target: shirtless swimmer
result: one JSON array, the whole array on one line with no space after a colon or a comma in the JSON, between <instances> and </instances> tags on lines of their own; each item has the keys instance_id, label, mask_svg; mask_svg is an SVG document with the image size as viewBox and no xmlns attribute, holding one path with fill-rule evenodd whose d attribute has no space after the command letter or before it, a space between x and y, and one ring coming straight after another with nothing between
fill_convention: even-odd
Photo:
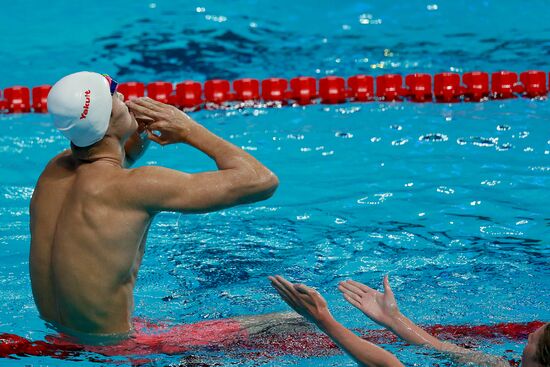
<instances>
[{"instance_id":1,"label":"shirtless swimmer","mask_svg":"<svg viewBox=\"0 0 550 367\"><path fill-rule=\"evenodd\" d=\"M155 215L162 211L175 211L183 213L202 213L270 198L278 186L278 179L273 173L249 154L212 133L176 108L147 98L137 99L124 103L122 94L116 92L116 82L109 77L97 73L81 72L62 77L53 87L48 97L48 107L54 118L55 125L71 142L71 148L55 156L48 164L38 179L30 205L31 246L30 255L30 273L34 298L41 316L62 331L81 339L85 336L125 336L130 332L133 306L133 289L144 252L148 230ZM205 153L215 161L219 170L191 174L156 166L146 166L133 169L126 168L145 151L150 139L160 145L185 143ZM148 122L144 126L148 139L138 134L138 122L135 116L144 117Z\"/></svg>"}]
</instances>

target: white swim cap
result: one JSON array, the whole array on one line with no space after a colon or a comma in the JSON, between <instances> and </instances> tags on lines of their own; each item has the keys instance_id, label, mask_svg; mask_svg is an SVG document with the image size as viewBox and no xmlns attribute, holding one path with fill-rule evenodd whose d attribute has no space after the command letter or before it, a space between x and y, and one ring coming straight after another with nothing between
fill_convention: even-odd
<instances>
[{"instance_id":1,"label":"white swim cap","mask_svg":"<svg viewBox=\"0 0 550 367\"><path fill-rule=\"evenodd\" d=\"M55 126L60 131L76 146L81 147L92 145L103 138L108 128L112 106L112 97L108 80L102 74L84 71L68 75L59 80L52 88L47 97L48 110L53 116Z\"/></svg>"}]
</instances>

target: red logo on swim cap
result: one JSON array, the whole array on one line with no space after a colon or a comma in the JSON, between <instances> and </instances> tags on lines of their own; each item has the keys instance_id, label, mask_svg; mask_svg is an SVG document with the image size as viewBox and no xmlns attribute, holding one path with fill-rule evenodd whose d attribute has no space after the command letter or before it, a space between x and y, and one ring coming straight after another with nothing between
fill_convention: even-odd
<instances>
[{"instance_id":1,"label":"red logo on swim cap","mask_svg":"<svg viewBox=\"0 0 550 367\"><path fill-rule=\"evenodd\" d=\"M83 107L83 111L81 115L80 120L85 119L88 113L91 99L91 91L89 90L87 90L84 92L85 96L85 103Z\"/></svg>"}]
</instances>

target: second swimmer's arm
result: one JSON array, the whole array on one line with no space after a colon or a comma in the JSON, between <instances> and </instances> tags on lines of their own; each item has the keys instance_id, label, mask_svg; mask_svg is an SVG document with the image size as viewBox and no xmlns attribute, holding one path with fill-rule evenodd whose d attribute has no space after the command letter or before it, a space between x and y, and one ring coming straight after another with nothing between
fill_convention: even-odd
<instances>
[{"instance_id":1,"label":"second swimmer's arm","mask_svg":"<svg viewBox=\"0 0 550 367\"><path fill-rule=\"evenodd\" d=\"M473 363L479 366L506 367L511 366L508 362L502 358L496 356L473 350L464 348L452 343L442 341L427 332L405 316L400 313L393 319L392 323L388 328L399 337L411 344L418 345L423 345L448 354L461 363Z\"/></svg>"},{"instance_id":2,"label":"second swimmer's arm","mask_svg":"<svg viewBox=\"0 0 550 367\"><path fill-rule=\"evenodd\" d=\"M326 301L318 292L311 288L301 284L294 284L279 276L269 277L273 286L277 291L283 300L297 312L322 330L336 344L357 362L362 366L377 367L403 367L403 364L391 353L361 338L335 320L329 311Z\"/></svg>"},{"instance_id":3,"label":"second swimmer's arm","mask_svg":"<svg viewBox=\"0 0 550 367\"><path fill-rule=\"evenodd\" d=\"M317 321L316 325L332 339L335 344L336 344L361 365L368 366L393 367L402 367L403 365L394 355L383 349L358 336L341 324L330 315Z\"/></svg>"},{"instance_id":4,"label":"second swimmer's arm","mask_svg":"<svg viewBox=\"0 0 550 367\"><path fill-rule=\"evenodd\" d=\"M504 359L491 355L461 347L452 343L444 342L433 336L421 328L401 313L398 307L392 290L387 275L384 279L384 293L378 291L369 287L364 284L351 280L340 283L339 289L343 294L345 299L360 310L372 320L390 330L402 339L413 345L420 345L429 347L441 352L447 353L461 363L474 363L480 366L509 367L509 363Z\"/></svg>"}]
</instances>

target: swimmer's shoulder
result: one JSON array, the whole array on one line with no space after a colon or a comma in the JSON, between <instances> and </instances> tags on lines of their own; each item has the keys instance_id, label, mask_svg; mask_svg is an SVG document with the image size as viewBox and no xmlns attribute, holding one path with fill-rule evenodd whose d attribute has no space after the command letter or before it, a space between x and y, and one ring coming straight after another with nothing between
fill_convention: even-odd
<instances>
[{"instance_id":1,"label":"swimmer's shoulder","mask_svg":"<svg viewBox=\"0 0 550 367\"><path fill-rule=\"evenodd\" d=\"M49 161L44 170L41 176L46 176L55 175L56 173L69 172L73 171L77 168L78 164L75 158L74 158L70 149L67 149L54 157Z\"/></svg>"},{"instance_id":2,"label":"swimmer's shoulder","mask_svg":"<svg viewBox=\"0 0 550 367\"><path fill-rule=\"evenodd\" d=\"M184 177L188 176L188 173L182 171L176 170L170 168L159 166L142 166L134 168L125 169L129 178L133 180L137 179L144 180L156 180L164 178L168 176L173 176Z\"/></svg>"}]
</instances>

